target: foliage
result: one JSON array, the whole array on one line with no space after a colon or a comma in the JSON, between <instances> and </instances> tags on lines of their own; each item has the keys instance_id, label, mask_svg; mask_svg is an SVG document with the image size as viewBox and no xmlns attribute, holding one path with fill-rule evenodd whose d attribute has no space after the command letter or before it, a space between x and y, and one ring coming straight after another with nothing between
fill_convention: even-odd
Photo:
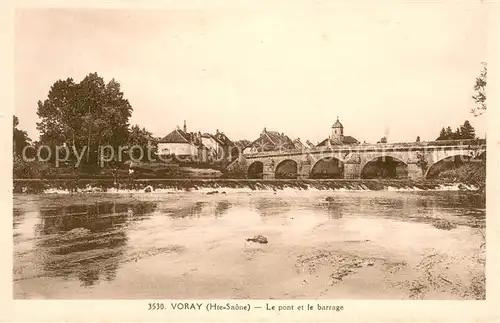
<instances>
[{"instance_id":1,"label":"foliage","mask_svg":"<svg viewBox=\"0 0 500 323\"><path fill-rule=\"evenodd\" d=\"M29 178L34 179L43 177L47 170L47 165L44 164L37 161L33 161L29 162L25 160L20 156L16 154L13 158L14 158L13 163L13 178Z\"/></svg>"},{"instance_id":2,"label":"foliage","mask_svg":"<svg viewBox=\"0 0 500 323\"><path fill-rule=\"evenodd\" d=\"M469 122L470 121L466 120L463 125L460 126L460 135L461 139L476 139L475 130Z\"/></svg>"},{"instance_id":3,"label":"foliage","mask_svg":"<svg viewBox=\"0 0 500 323\"><path fill-rule=\"evenodd\" d=\"M456 168L455 168L441 172L438 176L438 178L460 182L477 184L478 183L485 183L486 179L486 163L483 161L474 162L466 163Z\"/></svg>"},{"instance_id":4,"label":"foliage","mask_svg":"<svg viewBox=\"0 0 500 323\"><path fill-rule=\"evenodd\" d=\"M377 143L387 143L387 137L385 136L381 138Z\"/></svg>"},{"instance_id":5,"label":"foliage","mask_svg":"<svg viewBox=\"0 0 500 323\"><path fill-rule=\"evenodd\" d=\"M482 62L482 68L480 74L477 78L474 86L474 90L476 94L472 96L476 106L475 108L471 109L471 113L475 116L481 115L486 111L487 107L486 101L487 95L486 97L487 75L487 63Z\"/></svg>"},{"instance_id":6,"label":"foliage","mask_svg":"<svg viewBox=\"0 0 500 323\"><path fill-rule=\"evenodd\" d=\"M447 133L444 127L443 127L440 132L440 134L438 138L436 139L439 140L445 140L446 136L447 138Z\"/></svg>"},{"instance_id":7,"label":"foliage","mask_svg":"<svg viewBox=\"0 0 500 323\"><path fill-rule=\"evenodd\" d=\"M441 129L439 137L435 140L449 140L472 139L476 139L475 130L472 126L468 120L466 120L463 125L459 127L454 131L452 131L450 126L449 126L445 129L444 127Z\"/></svg>"},{"instance_id":8,"label":"foliage","mask_svg":"<svg viewBox=\"0 0 500 323\"><path fill-rule=\"evenodd\" d=\"M428 163L426 160L425 155L419 152L417 154L417 163L415 164L421 168L422 172L422 174L426 174L425 173L428 167Z\"/></svg>"},{"instance_id":9,"label":"foliage","mask_svg":"<svg viewBox=\"0 0 500 323\"><path fill-rule=\"evenodd\" d=\"M37 116L42 120L37 124L37 128L40 132L40 142L51 147L66 144L80 152L85 149L87 154L84 163L96 163L99 145L110 145L115 148L127 142L128 130L128 122L133 109L120 90L120 84L113 79L106 84L103 79L96 73L90 73L79 83L75 83L71 78L56 81L52 86L46 100L38 102Z\"/></svg>"},{"instance_id":10,"label":"foliage","mask_svg":"<svg viewBox=\"0 0 500 323\"><path fill-rule=\"evenodd\" d=\"M147 131L144 127L141 129L139 125L135 125L130 128L128 136L128 144L129 148L135 146L141 147L142 152L143 152L141 160L144 161L148 159L148 145L152 146L151 153L151 157L154 157L154 153L156 146L157 139L153 136L151 132ZM136 159L140 158L141 156L139 149L132 149L132 156Z\"/></svg>"},{"instance_id":11,"label":"foliage","mask_svg":"<svg viewBox=\"0 0 500 323\"><path fill-rule=\"evenodd\" d=\"M416 141L416 142L420 142L421 141L420 136L417 136Z\"/></svg>"},{"instance_id":12,"label":"foliage","mask_svg":"<svg viewBox=\"0 0 500 323\"><path fill-rule=\"evenodd\" d=\"M17 116L13 116L13 153L16 155L21 156L22 154L23 149L30 144L31 144L31 140L28 136L27 132L22 130L20 130L16 127L19 125L19 121Z\"/></svg>"}]
</instances>

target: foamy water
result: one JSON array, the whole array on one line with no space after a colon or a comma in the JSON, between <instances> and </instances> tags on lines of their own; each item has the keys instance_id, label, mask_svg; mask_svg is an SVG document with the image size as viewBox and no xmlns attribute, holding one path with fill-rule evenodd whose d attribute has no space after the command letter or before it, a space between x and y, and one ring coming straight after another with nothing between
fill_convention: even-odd
<instances>
[{"instance_id":1,"label":"foamy water","mask_svg":"<svg viewBox=\"0 0 500 323\"><path fill-rule=\"evenodd\" d=\"M273 192L278 191L286 193L300 193L326 191L348 192L351 191L371 191L365 184L359 184L357 189L347 188L328 188L322 189L311 185L307 185L307 190L300 187L285 187L281 188L274 185L261 184L258 188L254 189L249 187L235 188L221 186L213 187L199 187L189 188L189 190L177 188L155 188L152 186L148 186L142 189L125 189L113 188L105 190L99 187L95 187L88 185L82 189L77 189L75 193L103 193L118 194L143 193L147 194L156 193L174 193L185 192L212 193L216 191L219 193L247 193L259 191L266 192ZM386 186L383 190L390 191L408 192L415 191L476 191L480 188L474 185L459 183L451 183L449 184L440 184L434 188L424 189L417 187L405 187L401 188L390 186ZM70 190L49 188L43 191L44 194L70 194Z\"/></svg>"}]
</instances>

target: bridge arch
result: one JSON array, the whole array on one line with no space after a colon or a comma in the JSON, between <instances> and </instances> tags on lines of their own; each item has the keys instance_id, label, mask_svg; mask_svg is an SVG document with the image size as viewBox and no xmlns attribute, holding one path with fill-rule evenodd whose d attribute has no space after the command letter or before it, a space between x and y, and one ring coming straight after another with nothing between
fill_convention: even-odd
<instances>
[{"instance_id":1,"label":"bridge arch","mask_svg":"<svg viewBox=\"0 0 500 323\"><path fill-rule=\"evenodd\" d=\"M263 179L263 174L264 166L263 162L259 161L253 161L249 166L247 170L247 178L252 179Z\"/></svg>"},{"instance_id":2,"label":"bridge arch","mask_svg":"<svg viewBox=\"0 0 500 323\"><path fill-rule=\"evenodd\" d=\"M386 178L397 179L408 178L408 165L404 161L399 158L395 156L387 155L381 155L373 158L366 162L361 168L360 178L365 179Z\"/></svg>"},{"instance_id":3,"label":"bridge arch","mask_svg":"<svg viewBox=\"0 0 500 323\"><path fill-rule=\"evenodd\" d=\"M291 159L286 159L282 161L276 166L275 173L275 178L278 179L296 179L298 175L298 165L296 161Z\"/></svg>"},{"instance_id":4,"label":"bridge arch","mask_svg":"<svg viewBox=\"0 0 500 323\"><path fill-rule=\"evenodd\" d=\"M441 159L432 164L427 170L425 174L425 179L434 179L439 177L441 173L455 169L465 164L474 160L472 156L464 154L456 154L454 155L448 156ZM478 162L479 157L474 161Z\"/></svg>"},{"instance_id":5,"label":"bridge arch","mask_svg":"<svg viewBox=\"0 0 500 323\"><path fill-rule=\"evenodd\" d=\"M339 179L344 178L344 165L343 161L333 156L328 156L330 157L325 157L320 159L316 161L311 169L310 174L310 178L315 179Z\"/></svg>"}]
</instances>

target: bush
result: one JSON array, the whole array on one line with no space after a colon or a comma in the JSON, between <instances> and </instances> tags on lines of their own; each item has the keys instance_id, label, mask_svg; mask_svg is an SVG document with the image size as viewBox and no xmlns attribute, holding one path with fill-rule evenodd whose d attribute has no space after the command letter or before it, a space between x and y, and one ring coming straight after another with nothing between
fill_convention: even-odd
<instances>
[{"instance_id":1,"label":"bush","mask_svg":"<svg viewBox=\"0 0 500 323\"><path fill-rule=\"evenodd\" d=\"M479 161L465 164L453 169L444 171L439 174L439 178L444 179L451 180L459 182L472 183L484 183L486 180L486 166L484 161Z\"/></svg>"},{"instance_id":2,"label":"bush","mask_svg":"<svg viewBox=\"0 0 500 323\"><path fill-rule=\"evenodd\" d=\"M13 178L30 179L35 179L44 177L45 173L47 172L48 166L42 163L36 161L30 162L25 161L21 158L15 154L13 162Z\"/></svg>"}]
</instances>

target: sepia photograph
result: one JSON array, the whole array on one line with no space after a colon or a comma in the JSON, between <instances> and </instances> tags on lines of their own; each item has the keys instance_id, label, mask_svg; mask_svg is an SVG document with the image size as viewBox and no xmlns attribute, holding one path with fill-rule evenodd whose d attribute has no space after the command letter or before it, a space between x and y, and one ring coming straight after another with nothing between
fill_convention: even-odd
<instances>
[{"instance_id":1,"label":"sepia photograph","mask_svg":"<svg viewBox=\"0 0 500 323\"><path fill-rule=\"evenodd\" d=\"M449 6L439 2L402 2L389 7L381 4L313 3L288 7L187 9L17 8L14 13L14 105L12 148L12 245L12 297L16 300L139 300L143 299L196 300L225 299L248 300L486 300L486 177L488 98L488 8L480 1Z\"/></svg>"}]
</instances>

